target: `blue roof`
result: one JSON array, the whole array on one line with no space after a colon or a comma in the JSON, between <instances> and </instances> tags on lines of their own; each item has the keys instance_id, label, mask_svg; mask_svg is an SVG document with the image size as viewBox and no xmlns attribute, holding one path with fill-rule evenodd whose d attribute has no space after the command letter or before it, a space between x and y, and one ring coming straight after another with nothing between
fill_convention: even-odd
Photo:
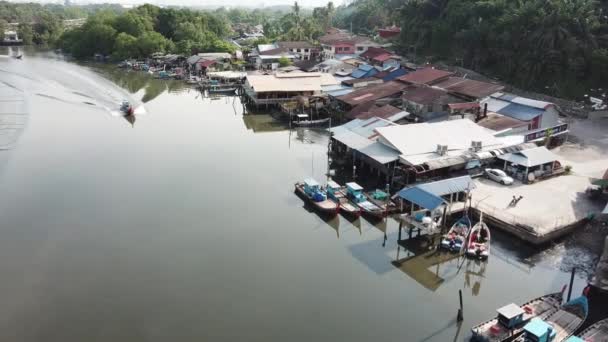
<instances>
[{"instance_id":1,"label":"blue roof","mask_svg":"<svg viewBox=\"0 0 608 342\"><path fill-rule=\"evenodd\" d=\"M475 184L469 175L453 178L427 183L416 185L416 187L420 188L428 192L437 196L442 196L454 193L465 192L470 189L471 190L476 188Z\"/></svg>"},{"instance_id":2,"label":"blue roof","mask_svg":"<svg viewBox=\"0 0 608 342\"><path fill-rule=\"evenodd\" d=\"M366 64L361 64L363 65L359 65L358 69L365 71L369 71L373 69L374 69L374 67L370 65Z\"/></svg>"},{"instance_id":3,"label":"blue roof","mask_svg":"<svg viewBox=\"0 0 608 342\"><path fill-rule=\"evenodd\" d=\"M553 329L551 325L544 321L539 318L533 318L529 323L525 325L524 330L528 333L533 335L534 336L539 337L544 336L547 332L549 328Z\"/></svg>"},{"instance_id":4,"label":"blue roof","mask_svg":"<svg viewBox=\"0 0 608 342\"><path fill-rule=\"evenodd\" d=\"M409 188L406 188L399 191L398 196L408 201L416 204L423 208L430 210L433 210L440 206L444 201L443 199L435 195L417 187L413 187Z\"/></svg>"},{"instance_id":5,"label":"blue roof","mask_svg":"<svg viewBox=\"0 0 608 342\"><path fill-rule=\"evenodd\" d=\"M496 111L500 114L522 121L529 121L543 114L544 114L544 110L528 106L515 103L510 103L510 104Z\"/></svg>"},{"instance_id":6,"label":"blue roof","mask_svg":"<svg viewBox=\"0 0 608 342\"><path fill-rule=\"evenodd\" d=\"M372 66L370 65L364 64L359 66L357 69L352 72L350 76L357 79L362 78L370 77L378 73L379 71Z\"/></svg>"},{"instance_id":7,"label":"blue roof","mask_svg":"<svg viewBox=\"0 0 608 342\"><path fill-rule=\"evenodd\" d=\"M395 79L408 73L405 69L401 68L399 68L389 73L389 74L382 78L383 80L383 81L387 82Z\"/></svg>"}]
</instances>

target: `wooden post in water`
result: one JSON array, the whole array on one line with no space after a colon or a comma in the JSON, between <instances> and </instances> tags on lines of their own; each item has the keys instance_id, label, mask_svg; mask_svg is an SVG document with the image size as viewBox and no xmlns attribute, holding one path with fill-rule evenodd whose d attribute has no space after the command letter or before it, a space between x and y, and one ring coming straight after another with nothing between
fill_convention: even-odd
<instances>
[{"instance_id":1,"label":"wooden post in water","mask_svg":"<svg viewBox=\"0 0 608 342\"><path fill-rule=\"evenodd\" d=\"M457 320L458 322L462 322L463 320L463 303L462 294L462 290L459 290L459 303L460 305L457 316Z\"/></svg>"},{"instance_id":2,"label":"wooden post in water","mask_svg":"<svg viewBox=\"0 0 608 342\"><path fill-rule=\"evenodd\" d=\"M577 268L573 267L571 275L569 287L568 292L567 301L570 301L572 292L572 290L574 279L576 269Z\"/></svg>"}]
</instances>

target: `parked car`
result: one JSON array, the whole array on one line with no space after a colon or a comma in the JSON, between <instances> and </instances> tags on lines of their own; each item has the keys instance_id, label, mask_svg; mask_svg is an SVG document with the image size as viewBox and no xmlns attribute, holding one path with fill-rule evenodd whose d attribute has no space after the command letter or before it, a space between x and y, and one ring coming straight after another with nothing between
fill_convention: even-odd
<instances>
[{"instance_id":1,"label":"parked car","mask_svg":"<svg viewBox=\"0 0 608 342\"><path fill-rule=\"evenodd\" d=\"M500 183L504 185L509 185L513 184L513 178L509 177L505 172L499 169L486 169L485 172L486 177L496 182Z\"/></svg>"}]
</instances>

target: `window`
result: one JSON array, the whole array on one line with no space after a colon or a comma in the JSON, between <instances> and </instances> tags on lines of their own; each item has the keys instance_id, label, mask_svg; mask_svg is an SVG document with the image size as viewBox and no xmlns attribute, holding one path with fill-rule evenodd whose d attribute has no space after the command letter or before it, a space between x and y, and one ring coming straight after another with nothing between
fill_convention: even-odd
<instances>
[{"instance_id":1,"label":"window","mask_svg":"<svg viewBox=\"0 0 608 342\"><path fill-rule=\"evenodd\" d=\"M338 47L337 51L342 52L343 51L343 47Z\"/></svg>"},{"instance_id":2,"label":"window","mask_svg":"<svg viewBox=\"0 0 608 342\"><path fill-rule=\"evenodd\" d=\"M357 49L357 51L364 51L364 47L362 46L358 46Z\"/></svg>"},{"instance_id":3,"label":"window","mask_svg":"<svg viewBox=\"0 0 608 342\"><path fill-rule=\"evenodd\" d=\"M304 49L304 52L307 53L309 52L309 49Z\"/></svg>"},{"instance_id":4,"label":"window","mask_svg":"<svg viewBox=\"0 0 608 342\"><path fill-rule=\"evenodd\" d=\"M298 48L297 51L299 54L301 51L301 49Z\"/></svg>"}]
</instances>

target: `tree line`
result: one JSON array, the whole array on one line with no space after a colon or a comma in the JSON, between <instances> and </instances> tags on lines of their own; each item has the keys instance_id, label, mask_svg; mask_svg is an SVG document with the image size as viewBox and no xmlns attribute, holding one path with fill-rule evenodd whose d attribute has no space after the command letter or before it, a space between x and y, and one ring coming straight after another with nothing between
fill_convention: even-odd
<instances>
[{"instance_id":1,"label":"tree line","mask_svg":"<svg viewBox=\"0 0 608 342\"><path fill-rule=\"evenodd\" d=\"M491 75L519 86L559 96L576 97L598 87L606 88L608 73L608 1L582 0L410 0L405 2L393 0L358 0L348 6L339 8L336 23L345 28L352 26L355 31L370 33L380 27L398 23L403 30L396 44L402 53L414 54L422 61L442 60Z\"/></svg>"}]
</instances>

